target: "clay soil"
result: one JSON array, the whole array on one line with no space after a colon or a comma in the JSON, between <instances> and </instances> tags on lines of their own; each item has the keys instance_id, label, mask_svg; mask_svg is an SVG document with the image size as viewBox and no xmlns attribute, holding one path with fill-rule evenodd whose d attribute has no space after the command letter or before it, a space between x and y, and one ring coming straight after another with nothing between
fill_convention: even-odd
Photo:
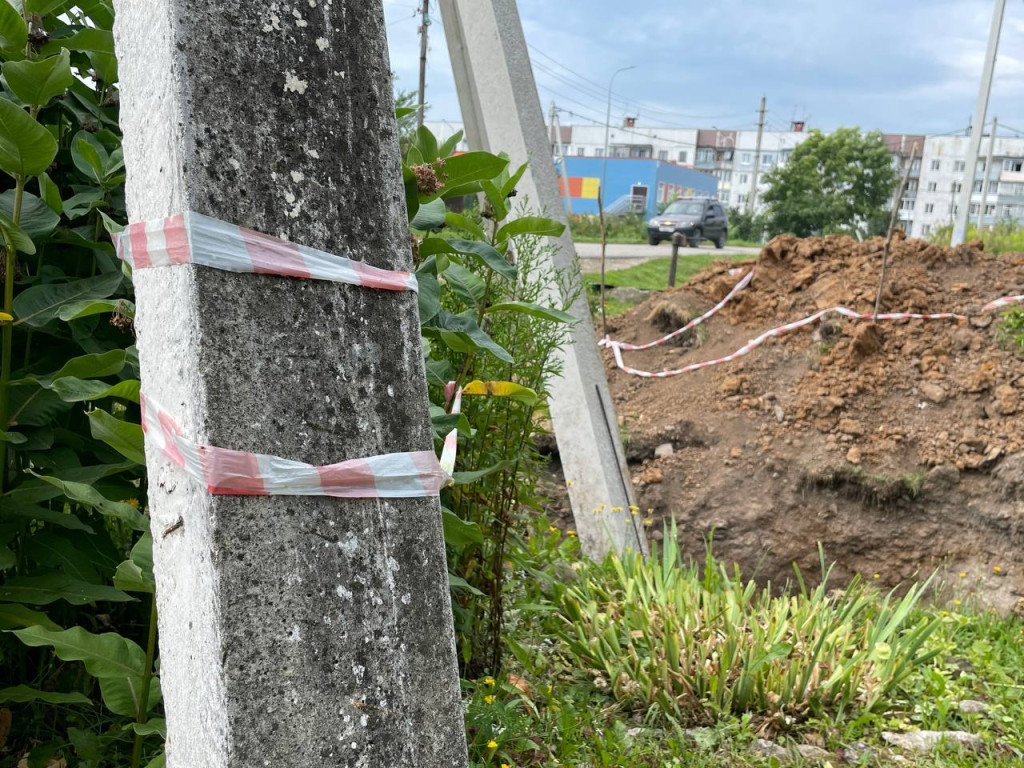
<instances>
[{"instance_id":1,"label":"clay soil","mask_svg":"<svg viewBox=\"0 0 1024 768\"><path fill-rule=\"evenodd\" d=\"M651 518L650 536L660 538L663 521L675 519L684 550L698 558L712 529L717 554L758 578L777 584L792 579L794 561L807 574L819 574L819 541L840 582L857 574L888 587L938 571L948 598L966 600L973 596L1007 611L1024 607L1024 361L1000 338L1000 313L981 315L979 309L994 298L1024 293L1024 254L991 255L974 243L951 250L912 239L894 243L882 311L924 313L957 312L971 320L856 321L830 316L814 326L773 339L741 360L662 380L636 378L619 371L606 350L607 371L642 513ZM704 326L684 338L648 351L624 353L628 365L655 372L729 354L763 331L839 304L863 313L873 311L883 247L882 239L860 242L842 236L802 239L784 236L771 241L757 258L753 283ZM638 344L655 339L721 300L739 279L734 263L712 265L680 289L659 294L614 320L611 337ZM670 443L671 455L655 458L655 449Z\"/></svg>"}]
</instances>

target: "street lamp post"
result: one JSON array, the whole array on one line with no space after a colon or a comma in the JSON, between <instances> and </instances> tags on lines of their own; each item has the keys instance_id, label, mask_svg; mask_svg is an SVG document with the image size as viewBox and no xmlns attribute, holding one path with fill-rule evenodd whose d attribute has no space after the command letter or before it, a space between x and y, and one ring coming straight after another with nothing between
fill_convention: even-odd
<instances>
[{"instance_id":1,"label":"street lamp post","mask_svg":"<svg viewBox=\"0 0 1024 768\"><path fill-rule=\"evenodd\" d=\"M615 78L622 72L637 68L634 64L619 69L613 74L609 83L605 138L604 147L604 155L599 193L604 201L607 164L608 157L610 150L609 144L610 136L610 122L612 98L612 90Z\"/></svg>"}]
</instances>

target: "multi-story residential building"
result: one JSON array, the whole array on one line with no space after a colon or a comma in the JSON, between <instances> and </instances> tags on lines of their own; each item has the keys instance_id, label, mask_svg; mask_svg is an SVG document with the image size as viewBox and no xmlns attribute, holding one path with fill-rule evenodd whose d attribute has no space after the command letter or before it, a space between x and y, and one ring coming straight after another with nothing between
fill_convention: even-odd
<instances>
[{"instance_id":1,"label":"multi-story residential building","mask_svg":"<svg viewBox=\"0 0 1024 768\"><path fill-rule=\"evenodd\" d=\"M746 208L753 192L757 131L626 126L613 126L609 132L609 162L619 159L647 159L684 166L718 178L717 197L729 207ZM952 221L964 181L968 136L929 136L918 134L883 134L895 167L902 177L910 163L907 187L899 202L899 225L910 237L927 237ZM984 168L990 140L986 135L972 188L970 222L988 227L1001 220L1024 221L1024 138L996 137L991 167ZM757 212L763 212L764 177L770 170L787 162L794 148L808 137L804 131L763 131L755 203ZM605 157L605 127L601 125L562 125L562 146L567 157ZM631 193L627 183L621 189L612 187L614 179L625 178L620 174L609 174L607 200L612 201ZM461 128L460 124L428 122L428 126L443 140ZM556 136L551 133L553 152L557 152ZM985 208L981 210L983 184L985 188Z\"/></svg>"}]
</instances>

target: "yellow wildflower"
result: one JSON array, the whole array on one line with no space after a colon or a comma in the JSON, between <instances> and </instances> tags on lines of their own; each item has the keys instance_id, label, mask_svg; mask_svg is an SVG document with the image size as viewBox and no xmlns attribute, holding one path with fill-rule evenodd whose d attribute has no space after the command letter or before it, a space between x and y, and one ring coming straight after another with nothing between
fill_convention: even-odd
<instances>
[{"instance_id":1,"label":"yellow wildflower","mask_svg":"<svg viewBox=\"0 0 1024 768\"><path fill-rule=\"evenodd\" d=\"M953 601L956 606L960 606L961 604L961 600L958 599Z\"/></svg>"},{"instance_id":2,"label":"yellow wildflower","mask_svg":"<svg viewBox=\"0 0 1024 768\"><path fill-rule=\"evenodd\" d=\"M967 575L967 573L962 571L959 573L959 577L961 578L965 578Z\"/></svg>"},{"instance_id":3,"label":"yellow wildflower","mask_svg":"<svg viewBox=\"0 0 1024 768\"><path fill-rule=\"evenodd\" d=\"M873 575L873 579L880 579L880 574L878 573L874 573Z\"/></svg>"},{"instance_id":4,"label":"yellow wildflower","mask_svg":"<svg viewBox=\"0 0 1024 768\"><path fill-rule=\"evenodd\" d=\"M560 531L557 527L549 525L549 532L556 533Z\"/></svg>"},{"instance_id":5,"label":"yellow wildflower","mask_svg":"<svg viewBox=\"0 0 1024 768\"><path fill-rule=\"evenodd\" d=\"M566 533L569 537L573 537L577 536L575 531L570 529L566 531Z\"/></svg>"},{"instance_id":6,"label":"yellow wildflower","mask_svg":"<svg viewBox=\"0 0 1024 768\"><path fill-rule=\"evenodd\" d=\"M993 567L993 572L998 574L1002 572L1002 571L1001 567L997 565Z\"/></svg>"},{"instance_id":7,"label":"yellow wildflower","mask_svg":"<svg viewBox=\"0 0 1024 768\"><path fill-rule=\"evenodd\" d=\"M484 699L485 703L489 705L494 703L495 697L492 695L488 695L484 697Z\"/></svg>"},{"instance_id":8,"label":"yellow wildflower","mask_svg":"<svg viewBox=\"0 0 1024 768\"><path fill-rule=\"evenodd\" d=\"M13 316L5 312L0 312L0 323L9 322L13 322Z\"/></svg>"},{"instance_id":9,"label":"yellow wildflower","mask_svg":"<svg viewBox=\"0 0 1024 768\"><path fill-rule=\"evenodd\" d=\"M501 768L511 768L511 766L505 763L501 763Z\"/></svg>"},{"instance_id":10,"label":"yellow wildflower","mask_svg":"<svg viewBox=\"0 0 1024 768\"><path fill-rule=\"evenodd\" d=\"M125 500L126 504L138 510L140 506L138 499L132 498Z\"/></svg>"},{"instance_id":11,"label":"yellow wildflower","mask_svg":"<svg viewBox=\"0 0 1024 768\"><path fill-rule=\"evenodd\" d=\"M571 480L567 480L566 483L567 486L571 486L573 485L573 481Z\"/></svg>"},{"instance_id":12,"label":"yellow wildflower","mask_svg":"<svg viewBox=\"0 0 1024 768\"><path fill-rule=\"evenodd\" d=\"M496 749L498 746L497 742L492 739L487 744L487 748L492 749Z\"/></svg>"},{"instance_id":13,"label":"yellow wildflower","mask_svg":"<svg viewBox=\"0 0 1024 768\"><path fill-rule=\"evenodd\" d=\"M632 516L636 516L638 513L638 509L631 508L630 511L630 512Z\"/></svg>"},{"instance_id":14,"label":"yellow wildflower","mask_svg":"<svg viewBox=\"0 0 1024 768\"><path fill-rule=\"evenodd\" d=\"M636 505L630 505L629 508L631 510L639 510L639 507Z\"/></svg>"},{"instance_id":15,"label":"yellow wildflower","mask_svg":"<svg viewBox=\"0 0 1024 768\"><path fill-rule=\"evenodd\" d=\"M495 679L492 677L486 677L483 681L485 685L492 686L496 685L495 684Z\"/></svg>"},{"instance_id":16,"label":"yellow wildflower","mask_svg":"<svg viewBox=\"0 0 1024 768\"><path fill-rule=\"evenodd\" d=\"M644 525L646 526L650 526L653 524L653 520L648 518L643 521Z\"/></svg>"},{"instance_id":17,"label":"yellow wildflower","mask_svg":"<svg viewBox=\"0 0 1024 768\"><path fill-rule=\"evenodd\" d=\"M623 507L619 506L612 506L611 511L615 512L619 512L623 511Z\"/></svg>"}]
</instances>

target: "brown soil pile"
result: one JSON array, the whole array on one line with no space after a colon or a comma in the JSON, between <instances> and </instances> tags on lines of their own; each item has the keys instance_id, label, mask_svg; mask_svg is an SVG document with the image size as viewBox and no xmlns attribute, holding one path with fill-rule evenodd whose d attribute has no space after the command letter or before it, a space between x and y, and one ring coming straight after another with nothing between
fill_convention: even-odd
<instances>
[{"instance_id":1,"label":"brown soil pile","mask_svg":"<svg viewBox=\"0 0 1024 768\"><path fill-rule=\"evenodd\" d=\"M699 556L705 535L714 527L717 552L776 582L789 578L794 560L805 570L817 568L817 541L838 564L840 578L858 573L892 586L940 566L950 569L952 594L980 592L988 602L1012 609L1024 590L1024 424L1024 361L998 342L999 315L978 315L979 308L997 297L1024 293L1024 258L1021 254L994 256L975 243L951 249L909 239L894 243L881 311L967 314L971 321L941 320L854 321L831 315L818 324L774 339L737 361L663 380L636 379L616 369L610 352L604 354L641 505L654 510L653 536L660 534L660 519L675 517L686 549ZM708 323L682 339L645 352L624 352L627 365L656 372L729 354L765 330L840 304L861 313L873 311L884 241L859 242L844 236L802 239L786 236L771 241L760 254L753 283ZM615 320L612 338L642 344L663 336L665 316L701 314L726 295L738 281L729 264L714 264L681 289L660 294ZM671 442L673 454L655 459L654 448Z\"/></svg>"}]
</instances>

